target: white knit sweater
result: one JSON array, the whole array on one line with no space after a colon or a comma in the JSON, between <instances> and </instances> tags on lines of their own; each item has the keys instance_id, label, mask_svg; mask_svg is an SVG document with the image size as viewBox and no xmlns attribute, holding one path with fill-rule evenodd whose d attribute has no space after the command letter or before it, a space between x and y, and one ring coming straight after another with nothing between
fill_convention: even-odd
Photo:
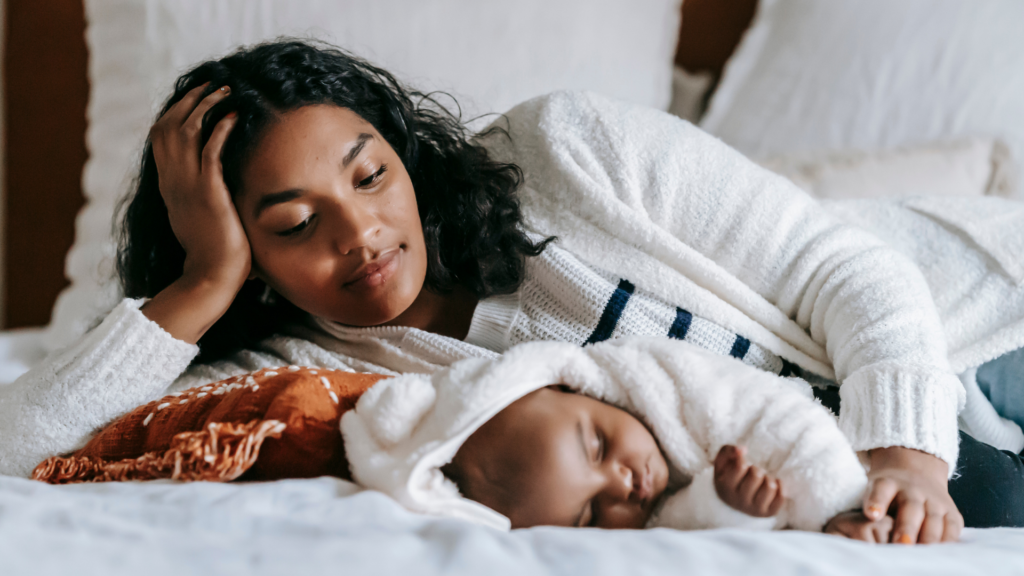
<instances>
[{"instance_id":1,"label":"white knit sweater","mask_svg":"<svg viewBox=\"0 0 1024 576\"><path fill-rule=\"evenodd\" d=\"M664 336L685 341L716 354L734 357L753 367L784 376L792 375L793 366L770 351L744 337L635 287L628 278L618 278L582 262L553 243L541 255L526 262L526 279L514 295L490 297L478 303L465 342L502 353L519 343L538 341L561 341L583 346L629 336ZM328 324L324 325L331 331L338 329Z\"/></svg>"},{"instance_id":2,"label":"white knit sweater","mask_svg":"<svg viewBox=\"0 0 1024 576\"><path fill-rule=\"evenodd\" d=\"M520 197L529 228L533 233L559 236L559 246L665 301L681 307L817 374L840 381L843 410L839 425L856 451L895 445L921 449L955 464L957 452L957 414L965 395L955 374L1024 345L1024 272L1018 258L1024 251L1024 211L1019 204L974 198L969 207L947 199L909 203L868 203L830 207L847 220L882 223L877 231L895 250L874 235L845 223L788 182L758 167L694 126L656 111L627 106L594 95L558 93L518 105L502 119L514 144L497 137L485 142L497 160L517 162L527 176ZM414 329L394 327L325 331L304 326L215 365L187 368L198 349L174 339L138 311L139 301L123 301L93 332L0 390L0 474L25 475L43 458L74 449L116 416L167 391L282 362L387 373L430 372L465 357L495 355L491 350Z\"/></svg>"}]
</instances>

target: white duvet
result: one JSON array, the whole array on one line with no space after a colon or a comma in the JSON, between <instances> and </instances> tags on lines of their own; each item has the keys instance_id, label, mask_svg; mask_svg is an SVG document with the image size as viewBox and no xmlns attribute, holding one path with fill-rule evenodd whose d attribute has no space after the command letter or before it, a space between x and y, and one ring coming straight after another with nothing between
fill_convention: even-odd
<instances>
[{"instance_id":1,"label":"white duvet","mask_svg":"<svg viewBox=\"0 0 1024 576\"><path fill-rule=\"evenodd\" d=\"M605 575L668 574L690 575L755 574L762 576L821 573L834 576L896 574L999 576L1024 573L1024 529L965 530L962 543L930 546L869 545L817 533L726 530L686 532L668 530L606 531L592 529L542 528L504 532L457 520L442 520L409 513L380 493L362 492L353 484L330 478L247 484L179 484L170 482L53 486L17 478L0 477L0 575L49 575L129 574L146 576L300 574L502 575L567 574Z\"/></svg>"}]
</instances>

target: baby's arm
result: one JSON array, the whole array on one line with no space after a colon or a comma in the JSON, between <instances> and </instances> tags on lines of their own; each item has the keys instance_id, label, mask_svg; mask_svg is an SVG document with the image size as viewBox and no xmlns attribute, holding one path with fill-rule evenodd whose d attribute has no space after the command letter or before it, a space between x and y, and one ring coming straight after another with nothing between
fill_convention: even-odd
<instances>
[{"instance_id":1,"label":"baby's arm","mask_svg":"<svg viewBox=\"0 0 1024 576\"><path fill-rule=\"evenodd\" d=\"M785 501L781 482L757 466L749 464L745 458L746 452L745 448L730 445L726 445L719 450L714 463L714 481L715 489L720 499L734 509L750 516L762 518L776 516Z\"/></svg>"}]
</instances>

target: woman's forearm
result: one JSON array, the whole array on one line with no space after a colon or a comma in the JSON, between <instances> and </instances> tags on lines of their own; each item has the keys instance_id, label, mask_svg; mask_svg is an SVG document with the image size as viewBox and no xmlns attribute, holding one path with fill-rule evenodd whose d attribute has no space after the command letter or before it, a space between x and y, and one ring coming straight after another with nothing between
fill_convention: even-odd
<instances>
[{"instance_id":1,"label":"woman's forearm","mask_svg":"<svg viewBox=\"0 0 1024 576\"><path fill-rule=\"evenodd\" d=\"M137 310L142 301L126 299L112 311L100 325L73 345L51 356L10 385L0 387L0 474L26 476L44 458L74 450L83 443L99 428L136 406L162 394L184 372L198 351L196 346L174 338Z\"/></svg>"},{"instance_id":2,"label":"woman's forearm","mask_svg":"<svg viewBox=\"0 0 1024 576\"><path fill-rule=\"evenodd\" d=\"M141 312L176 339L192 344L196 344L206 332L227 310L238 291L234 281L230 282L214 278L191 278L183 276L156 295L142 306Z\"/></svg>"}]
</instances>

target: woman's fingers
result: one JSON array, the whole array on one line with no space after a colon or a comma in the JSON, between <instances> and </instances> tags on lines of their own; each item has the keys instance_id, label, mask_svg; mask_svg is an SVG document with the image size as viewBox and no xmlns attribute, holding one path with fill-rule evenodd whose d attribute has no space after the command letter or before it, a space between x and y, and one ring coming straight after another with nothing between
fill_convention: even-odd
<instances>
[{"instance_id":1,"label":"woman's fingers","mask_svg":"<svg viewBox=\"0 0 1024 576\"><path fill-rule=\"evenodd\" d=\"M947 513L944 518L944 530L942 538L942 542L953 542L958 541L964 526L963 516L958 512L956 513Z\"/></svg>"},{"instance_id":2,"label":"woman's fingers","mask_svg":"<svg viewBox=\"0 0 1024 576\"><path fill-rule=\"evenodd\" d=\"M886 514L898 492L898 485L890 480L885 478L875 479L871 484L870 490L863 502L863 512L866 517L871 520L879 520Z\"/></svg>"},{"instance_id":3,"label":"woman's fingers","mask_svg":"<svg viewBox=\"0 0 1024 576\"><path fill-rule=\"evenodd\" d=\"M181 126L195 108L197 103L202 99L202 93L210 83L204 83L192 89L180 100L171 106L160 118L154 126L154 128L161 127L172 128L176 128Z\"/></svg>"},{"instance_id":4,"label":"woman's fingers","mask_svg":"<svg viewBox=\"0 0 1024 576\"><path fill-rule=\"evenodd\" d=\"M892 535L892 543L911 544L918 542L919 531L925 519L925 514L924 501L919 499L901 495L896 521L896 526Z\"/></svg>"},{"instance_id":5,"label":"woman's fingers","mask_svg":"<svg viewBox=\"0 0 1024 576\"><path fill-rule=\"evenodd\" d=\"M237 120L237 114L234 112L230 112L218 122L204 148L202 158L202 173L213 179L223 180L223 176L222 165L220 157L223 147L229 135Z\"/></svg>"},{"instance_id":6,"label":"woman's fingers","mask_svg":"<svg viewBox=\"0 0 1024 576\"><path fill-rule=\"evenodd\" d=\"M929 507L926 503L925 508L926 516L922 525L917 542L924 544L928 544L940 542L943 536L945 525L945 515L937 510L929 510Z\"/></svg>"},{"instance_id":7,"label":"woman's fingers","mask_svg":"<svg viewBox=\"0 0 1024 576\"><path fill-rule=\"evenodd\" d=\"M202 122L205 115L211 108L230 94L230 90L228 86L223 86L212 92L195 105L189 116L185 120L182 127L186 134L198 136L202 127Z\"/></svg>"}]
</instances>

